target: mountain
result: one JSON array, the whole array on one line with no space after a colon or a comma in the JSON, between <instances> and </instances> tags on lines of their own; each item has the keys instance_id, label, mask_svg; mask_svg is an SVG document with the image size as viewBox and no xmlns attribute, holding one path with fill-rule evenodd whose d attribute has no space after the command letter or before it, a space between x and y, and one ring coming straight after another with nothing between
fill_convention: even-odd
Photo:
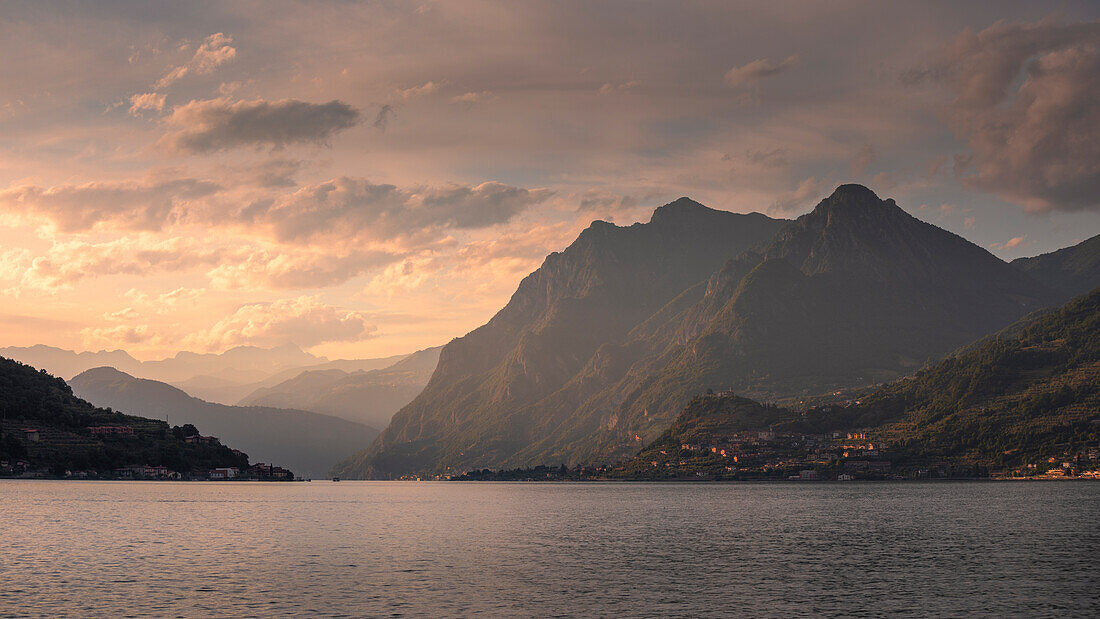
<instances>
[{"instance_id":1,"label":"mountain","mask_svg":"<svg viewBox=\"0 0 1100 619\"><path fill-rule=\"evenodd\" d=\"M88 351L77 353L73 351L39 344L27 347L17 347L13 346L0 348L0 355L44 370L56 376L70 378L92 367L110 366L129 372L138 371L142 363L122 350L92 352Z\"/></svg>"},{"instance_id":2,"label":"mountain","mask_svg":"<svg viewBox=\"0 0 1100 619\"><path fill-rule=\"evenodd\" d=\"M213 375L237 382L252 382L261 380L280 370L305 366L324 362L328 359L309 354L292 343L265 349L253 346L238 346L219 353L196 353L182 350L171 358L144 362L141 366L141 374L152 379L167 382L183 381L199 375Z\"/></svg>"},{"instance_id":3,"label":"mountain","mask_svg":"<svg viewBox=\"0 0 1100 619\"><path fill-rule=\"evenodd\" d=\"M1034 310L1057 304L1058 294L967 240L911 216L890 200L881 200L865 186L843 185L808 214L785 227L759 256L741 256L714 275L698 304L665 322L659 330L674 336L649 338L650 350L661 351L631 368L619 383L584 402L575 417L600 418L599 437L578 436L578 443L562 451L597 457L632 437L653 437L662 432L689 397L708 388L733 389L760 399L799 397L842 388L884 382L913 371L963 345L1002 328Z\"/></svg>"},{"instance_id":4,"label":"mountain","mask_svg":"<svg viewBox=\"0 0 1100 619\"><path fill-rule=\"evenodd\" d=\"M353 475L390 475L449 460L451 455L470 461L501 461L535 440L531 421L517 413L564 387L605 344L622 342L634 328L701 281L730 258L767 242L785 222L757 214L739 214L714 210L684 197L657 209L648 223L620 227L596 220L565 251L549 255L540 268L523 280L507 305L485 325L447 344L440 353L439 364L424 391L397 415L372 449L339 469Z\"/></svg>"},{"instance_id":5,"label":"mountain","mask_svg":"<svg viewBox=\"0 0 1100 619\"><path fill-rule=\"evenodd\" d=\"M73 351L42 345L27 347L9 347L0 349L0 354L41 368L63 377L70 377L95 367L113 367L125 372L167 382L182 381L203 375L214 375L225 381L238 383L259 381L278 371L326 363L327 359L309 354L292 344L269 348L239 346L220 353L195 353L183 351L168 359L140 362L122 350L77 353Z\"/></svg>"},{"instance_id":6,"label":"mountain","mask_svg":"<svg viewBox=\"0 0 1100 619\"><path fill-rule=\"evenodd\" d=\"M69 381L75 394L97 405L158 416L167 416L175 424L193 424L248 453L255 459L283 464L302 475L321 476L334 463L354 452L378 434L373 428L334 417L305 411L260 407L238 407L211 403L195 398L168 384L147 379L139 379L109 367L90 369Z\"/></svg>"},{"instance_id":7,"label":"mountain","mask_svg":"<svg viewBox=\"0 0 1100 619\"><path fill-rule=\"evenodd\" d=\"M1100 234L1073 246L1039 256L1017 259L1010 263L1057 290L1066 299L1085 293L1100 286Z\"/></svg>"},{"instance_id":8,"label":"mountain","mask_svg":"<svg viewBox=\"0 0 1100 619\"><path fill-rule=\"evenodd\" d=\"M405 356L389 367L367 371L348 372L338 369L313 369L305 371L290 379L270 387L261 387L238 402L243 406L263 406L307 410L331 415L377 427L386 427L395 412L408 403L421 392L436 368L442 347L434 347Z\"/></svg>"},{"instance_id":9,"label":"mountain","mask_svg":"<svg viewBox=\"0 0 1100 619\"><path fill-rule=\"evenodd\" d=\"M212 375L197 375L185 380L170 382L175 386L194 396L207 401L231 405L240 403L242 399L259 390L270 388L294 377L305 371L336 371L346 374L356 372L364 372L388 367L408 357L408 355L398 355L383 358L336 360L303 366L295 366L280 370L258 381L242 382ZM298 407L286 406L293 409Z\"/></svg>"},{"instance_id":10,"label":"mountain","mask_svg":"<svg viewBox=\"0 0 1100 619\"><path fill-rule=\"evenodd\" d=\"M651 478L767 476L770 472L781 476L811 467L830 476L877 462L877 470L903 474L934 470L944 474L979 471L1038 473L1067 461L1088 461L1095 468L1100 438L1100 296L1099 288L1055 311L1037 313L995 335L986 338L913 375L870 392L853 401L800 411L764 405L734 394L701 395L693 399L664 433L635 457L611 470L612 477Z\"/></svg>"},{"instance_id":11,"label":"mountain","mask_svg":"<svg viewBox=\"0 0 1100 619\"><path fill-rule=\"evenodd\" d=\"M408 473L453 473L472 468L601 462L626 457L663 432L691 397L709 387L733 389L766 399L792 397L891 380L988 333L995 332L1033 310L1056 303L1059 294L965 239L912 217L891 200L881 200L865 186L844 185L795 222L777 222L758 215L731 215L730 225L717 226L718 213L684 199L657 210L650 223L623 228L595 223L566 252L549 256L543 267L523 281L508 305L486 325L444 347L436 373L420 396L400 412L371 448L338 468L343 474L385 477Z\"/></svg>"},{"instance_id":12,"label":"mountain","mask_svg":"<svg viewBox=\"0 0 1100 619\"><path fill-rule=\"evenodd\" d=\"M179 428L172 429L162 421L133 416L99 408L73 395L71 388L63 380L11 359L0 358L0 474L18 473L20 469L45 470L50 474L61 476L67 471L93 473L99 476L114 476L116 468L134 465L163 466L172 471L205 475L211 468L226 467L248 468L248 457L223 445L188 442ZM96 433L94 428L112 428L111 433Z\"/></svg>"}]
</instances>

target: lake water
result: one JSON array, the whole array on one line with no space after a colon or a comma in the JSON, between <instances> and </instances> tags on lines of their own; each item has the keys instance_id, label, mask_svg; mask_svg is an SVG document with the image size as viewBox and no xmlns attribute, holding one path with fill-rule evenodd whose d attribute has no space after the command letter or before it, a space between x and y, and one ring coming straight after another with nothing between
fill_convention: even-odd
<instances>
[{"instance_id":1,"label":"lake water","mask_svg":"<svg viewBox=\"0 0 1100 619\"><path fill-rule=\"evenodd\" d=\"M407 482L213 483L0 481L0 616L254 616L319 614L329 616L713 616L886 615L1097 616L1100 612L1100 482L985 483L587 484L411 483Z\"/></svg>"}]
</instances>

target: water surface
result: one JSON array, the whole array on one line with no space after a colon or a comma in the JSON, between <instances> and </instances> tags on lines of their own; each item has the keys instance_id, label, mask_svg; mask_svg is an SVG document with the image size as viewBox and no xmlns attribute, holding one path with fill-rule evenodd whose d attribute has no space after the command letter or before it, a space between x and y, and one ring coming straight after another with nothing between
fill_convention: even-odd
<instances>
[{"instance_id":1,"label":"water surface","mask_svg":"<svg viewBox=\"0 0 1100 619\"><path fill-rule=\"evenodd\" d=\"M979 483L591 484L318 482L306 483L199 483L0 481L0 615L37 616L261 616L294 614L428 616L707 616L887 615L1098 616L1097 576L1100 565L1100 482Z\"/></svg>"}]
</instances>

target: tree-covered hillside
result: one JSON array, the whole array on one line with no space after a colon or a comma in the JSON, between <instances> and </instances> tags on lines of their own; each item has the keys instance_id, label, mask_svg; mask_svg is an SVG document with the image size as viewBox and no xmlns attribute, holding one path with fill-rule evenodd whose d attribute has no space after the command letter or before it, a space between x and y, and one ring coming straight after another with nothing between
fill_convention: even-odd
<instances>
[{"instance_id":1,"label":"tree-covered hillside","mask_svg":"<svg viewBox=\"0 0 1100 619\"><path fill-rule=\"evenodd\" d=\"M665 478L701 474L708 476L783 475L805 469L841 474L852 461L880 475L932 470L1036 473L1085 458L1084 466L1096 466L1096 452L1100 444L1100 292L1099 288L1057 310L1032 316L915 374L847 402L817 406L806 411L763 405L729 393L695 397L666 432L612 474L620 477Z\"/></svg>"},{"instance_id":2,"label":"tree-covered hillside","mask_svg":"<svg viewBox=\"0 0 1100 619\"><path fill-rule=\"evenodd\" d=\"M243 471L248 468L248 456L218 443L186 439L198 433L194 427L170 428L166 422L113 412L109 409L98 408L75 396L64 381L32 367L0 356L0 465L0 472L38 471L61 476L67 471L81 471L109 477L116 475L116 469L133 465L158 466L183 474L203 474L216 467L235 467Z\"/></svg>"}]
</instances>

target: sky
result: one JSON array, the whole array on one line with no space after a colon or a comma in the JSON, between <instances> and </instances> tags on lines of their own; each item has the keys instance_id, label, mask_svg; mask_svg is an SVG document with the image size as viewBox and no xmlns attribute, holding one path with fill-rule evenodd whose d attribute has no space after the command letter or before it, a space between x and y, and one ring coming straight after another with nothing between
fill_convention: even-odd
<instances>
[{"instance_id":1,"label":"sky","mask_svg":"<svg viewBox=\"0 0 1100 619\"><path fill-rule=\"evenodd\" d=\"M290 342L328 358L381 357L445 343L486 322L549 252L562 250L595 218L623 225L647 220L654 208L684 195L717 209L792 218L807 212L841 183L860 182L924 220L962 235L1006 260L1052 251L1100 233L1100 5L1090 2L486 2L35 2L0 2L0 301L0 341L5 345L45 344L78 350L125 349L145 360L184 350L215 353L237 345L275 346Z\"/></svg>"}]
</instances>

